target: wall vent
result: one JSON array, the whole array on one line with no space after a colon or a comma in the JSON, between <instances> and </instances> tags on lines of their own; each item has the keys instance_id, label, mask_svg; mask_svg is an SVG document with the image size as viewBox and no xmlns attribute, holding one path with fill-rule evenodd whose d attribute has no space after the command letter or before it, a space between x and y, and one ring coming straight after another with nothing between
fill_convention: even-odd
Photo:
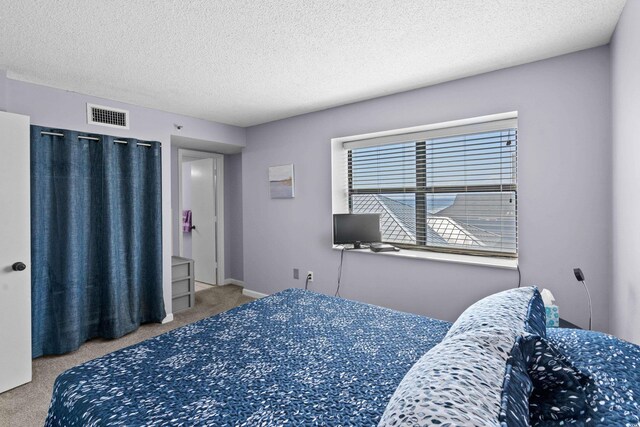
<instances>
[{"instance_id":1,"label":"wall vent","mask_svg":"<svg viewBox=\"0 0 640 427\"><path fill-rule=\"evenodd\" d=\"M87 103L87 120L88 124L118 128L123 129L129 129L129 111L120 109L92 104Z\"/></svg>"}]
</instances>

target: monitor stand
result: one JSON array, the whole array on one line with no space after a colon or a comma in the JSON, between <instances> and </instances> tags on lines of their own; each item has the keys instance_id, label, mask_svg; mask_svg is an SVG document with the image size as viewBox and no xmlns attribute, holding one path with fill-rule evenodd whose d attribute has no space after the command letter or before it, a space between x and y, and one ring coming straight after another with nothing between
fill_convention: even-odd
<instances>
[{"instance_id":1,"label":"monitor stand","mask_svg":"<svg viewBox=\"0 0 640 427\"><path fill-rule=\"evenodd\" d=\"M361 242L354 242L353 244L353 248L356 249L362 249Z\"/></svg>"}]
</instances>

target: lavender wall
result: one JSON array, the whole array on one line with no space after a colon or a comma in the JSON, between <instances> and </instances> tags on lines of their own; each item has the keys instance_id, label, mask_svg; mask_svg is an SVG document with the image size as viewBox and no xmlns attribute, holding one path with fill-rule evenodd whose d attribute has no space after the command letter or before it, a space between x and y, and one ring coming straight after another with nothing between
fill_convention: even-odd
<instances>
[{"instance_id":1,"label":"lavender wall","mask_svg":"<svg viewBox=\"0 0 640 427\"><path fill-rule=\"evenodd\" d=\"M6 94L7 90L6 71L2 70L0 70L0 111L6 111Z\"/></svg>"},{"instance_id":2,"label":"lavender wall","mask_svg":"<svg viewBox=\"0 0 640 427\"><path fill-rule=\"evenodd\" d=\"M242 192L242 154L236 154L234 155L225 155L224 163L225 185L225 277L243 282L244 277L243 268L243 215Z\"/></svg>"},{"instance_id":3,"label":"lavender wall","mask_svg":"<svg viewBox=\"0 0 640 427\"><path fill-rule=\"evenodd\" d=\"M609 48L605 46L530 64L253 127L247 130L247 146L242 156L244 231L244 277L247 288L269 294L290 287L303 287L304 281L292 279L292 268L315 271L314 291L334 294L340 252L331 249L331 183L330 138L427 124L517 110L519 114L519 190L520 263L524 283L550 288L556 296L563 317L582 326L587 324L587 299L572 273L572 267L581 266L588 277L594 300L594 326L606 332L609 328L609 300L611 272L611 196L610 85ZM345 297L453 321L473 300L517 284L517 273L512 270L356 253L346 253L341 294ZM296 199L269 199L267 172L269 166L294 162L296 173Z\"/></svg>"},{"instance_id":4,"label":"lavender wall","mask_svg":"<svg viewBox=\"0 0 640 427\"><path fill-rule=\"evenodd\" d=\"M72 129L81 131L151 140L162 141L163 229L163 281L165 304L167 313L171 313L171 278L172 232L179 222L179 218L172 216L172 165L177 162L172 160L171 137L175 134L197 140L211 141L238 146L245 146L246 132L244 128L222 124L99 98L33 84L7 79L4 73L0 75L0 87L6 87L6 111L31 116L31 123L45 126ZM86 102L126 109L130 111L131 122L129 130L112 129L100 126L88 125L86 119ZM175 128L175 123L184 126L179 133Z\"/></svg>"},{"instance_id":5,"label":"lavender wall","mask_svg":"<svg viewBox=\"0 0 640 427\"><path fill-rule=\"evenodd\" d=\"M640 141L637 123L640 116L640 38L640 0L628 0L614 35L611 46L612 66L613 161L613 285L614 293L611 306L611 329L614 334L630 341L640 344L640 237L637 218L640 207L638 192L640 180L640 169L637 164L640 157Z\"/></svg>"}]
</instances>

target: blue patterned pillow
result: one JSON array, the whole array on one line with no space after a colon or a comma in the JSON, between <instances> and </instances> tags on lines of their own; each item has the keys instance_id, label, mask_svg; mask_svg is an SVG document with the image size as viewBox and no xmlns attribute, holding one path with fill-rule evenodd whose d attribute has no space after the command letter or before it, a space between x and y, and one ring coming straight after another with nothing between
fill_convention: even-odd
<instances>
[{"instance_id":1,"label":"blue patterned pillow","mask_svg":"<svg viewBox=\"0 0 640 427\"><path fill-rule=\"evenodd\" d=\"M532 381L527 372L533 349L525 338L532 334L544 337L546 333L544 304L536 287L527 287L504 291L487 297L477 302L465 310L451 327L444 340L429 351L413 366L403 379L388 404L379 425L384 426L446 424L451 425L497 425L513 427L528 426L530 421L529 406L529 397L532 390Z\"/></svg>"},{"instance_id":2,"label":"blue patterned pillow","mask_svg":"<svg viewBox=\"0 0 640 427\"><path fill-rule=\"evenodd\" d=\"M531 390L531 383L521 356L519 344L514 342L507 330L500 333L485 331L462 333L445 339L426 353L406 374L390 400L378 426L415 426L436 425L485 426L529 426L528 397Z\"/></svg>"},{"instance_id":3,"label":"blue patterned pillow","mask_svg":"<svg viewBox=\"0 0 640 427\"><path fill-rule=\"evenodd\" d=\"M529 354L528 371L534 388L529 402L530 406L530 416L532 421L558 421L586 423L591 419L591 408L588 402L586 388L590 382L589 377L576 368L544 339L534 336L525 338L526 346L530 347L525 351Z\"/></svg>"},{"instance_id":4,"label":"blue patterned pillow","mask_svg":"<svg viewBox=\"0 0 640 427\"><path fill-rule=\"evenodd\" d=\"M529 397L533 388L532 382L528 374L527 353L529 349L526 345L524 337L518 336L507 360L504 381L502 388L502 408L500 416L500 421L503 425L510 426L528 425L530 416Z\"/></svg>"},{"instance_id":5,"label":"blue patterned pillow","mask_svg":"<svg viewBox=\"0 0 640 427\"><path fill-rule=\"evenodd\" d=\"M546 321L544 304L537 287L527 287L510 289L483 298L466 309L458 318L447 333L447 337L471 331L501 329L508 329L515 336L526 332L546 338Z\"/></svg>"},{"instance_id":6,"label":"blue patterned pillow","mask_svg":"<svg viewBox=\"0 0 640 427\"><path fill-rule=\"evenodd\" d=\"M534 289L534 293L530 301L527 317L527 327L532 334L535 334L546 339L546 309L544 305L544 302L537 287L529 287Z\"/></svg>"}]
</instances>

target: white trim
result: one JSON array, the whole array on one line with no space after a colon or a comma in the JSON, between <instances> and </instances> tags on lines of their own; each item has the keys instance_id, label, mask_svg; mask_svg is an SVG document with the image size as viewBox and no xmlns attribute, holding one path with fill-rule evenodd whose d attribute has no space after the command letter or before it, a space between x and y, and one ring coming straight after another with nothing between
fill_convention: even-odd
<instances>
[{"instance_id":1,"label":"white trim","mask_svg":"<svg viewBox=\"0 0 640 427\"><path fill-rule=\"evenodd\" d=\"M383 136L346 142L342 143L345 149L350 149L379 146L384 145L417 141L421 141L458 135L476 134L486 132L499 131L512 128L517 128L517 118L502 120L491 120L493 121L457 126L444 126L418 132L399 132L393 135Z\"/></svg>"},{"instance_id":2,"label":"white trim","mask_svg":"<svg viewBox=\"0 0 640 427\"><path fill-rule=\"evenodd\" d=\"M161 323L164 324L168 323L173 321L174 319L173 313L168 313L164 319L163 319Z\"/></svg>"},{"instance_id":3,"label":"white trim","mask_svg":"<svg viewBox=\"0 0 640 427\"><path fill-rule=\"evenodd\" d=\"M348 173L347 166L347 151L343 146L342 138L333 138L331 142L332 186L332 214L338 214L349 213L348 198L348 182L347 177Z\"/></svg>"},{"instance_id":4,"label":"white trim","mask_svg":"<svg viewBox=\"0 0 640 427\"><path fill-rule=\"evenodd\" d=\"M446 135L451 135L452 130L455 134L455 128L461 128L460 132L465 133L474 125L487 126L487 130L493 128L492 122L499 122L508 121L509 124L515 119L517 120L518 114L516 110L511 112L494 114L465 119L461 119L438 123L397 129L344 137L334 138L331 140L353 148L367 145L358 145L361 141L377 139L384 139L402 136L406 141L405 135L444 130Z\"/></svg>"},{"instance_id":5,"label":"white trim","mask_svg":"<svg viewBox=\"0 0 640 427\"><path fill-rule=\"evenodd\" d=\"M230 284L239 286L244 287L245 285L245 283L243 281L231 278L226 278L228 279L225 279L223 284L225 285L229 285Z\"/></svg>"},{"instance_id":6,"label":"white trim","mask_svg":"<svg viewBox=\"0 0 640 427\"><path fill-rule=\"evenodd\" d=\"M446 135L494 130L506 127L517 127L518 111L511 111L465 119L455 120L438 123L336 138L331 138L332 196L332 214L339 214L349 213L348 199L347 164L347 153L349 149L354 148L372 146L410 140L420 137L427 137L431 138ZM359 252L394 256L487 266L510 269L516 269L518 264L517 259L511 259L421 251L403 250L399 252L383 252L375 253L366 249Z\"/></svg>"},{"instance_id":7,"label":"white trim","mask_svg":"<svg viewBox=\"0 0 640 427\"><path fill-rule=\"evenodd\" d=\"M518 269L518 260L516 259L478 256L428 251L409 250L403 249L397 252L374 252L368 249L350 249L346 251L352 253L398 257L454 263L488 267L512 270ZM342 246L333 245L332 250L342 250Z\"/></svg>"},{"instance_id":8,"label":"white trim","mask_svg":"<svg viewBox=\"0 0 640 427\"><path fill-rule=\"evenodd\" d=\"M242 294L249 297L259 299L262 298L269 296L266 294L251 290L245 289L243 289Z\"/></svg>"},{"instance_id":9,"label":"white trim","mask_svg":"<svg viewBox=\"0 0 640 427\"><path fill-rule=\"evenodd\" d=\"M220 285L224 283L225 272L224 269L225 263L224 238L224 155L216 153L183 149L178 148L178 199L179 209L178 213L179 217L178 225L179 255L183 257L184 249L182 226L182 213L183 209L182 198L182 172L183 158L187 157L203 159L212 158L215 162L215 175L216 183L214 184L216 196L216 247L217 267L216 284Z\"/></svg>"}]
</instances>

